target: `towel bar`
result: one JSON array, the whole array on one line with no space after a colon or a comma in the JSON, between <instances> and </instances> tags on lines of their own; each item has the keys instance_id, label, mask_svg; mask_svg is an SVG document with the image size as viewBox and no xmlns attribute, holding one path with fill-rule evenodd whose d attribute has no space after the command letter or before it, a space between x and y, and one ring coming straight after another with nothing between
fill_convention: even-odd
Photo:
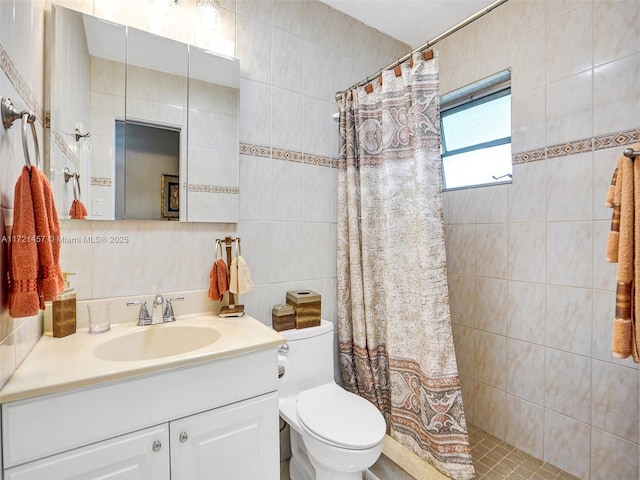
<instances>
[{"instance_id":1,"label":"towel bar","mask_svg":"<svg viewBox=\"0 0 640 480\"><path fill-rule=\"evenodd\" d=\"M5 129L10 128L13 123L18 119L22 119L22 137L23 149L25 157L25 164L30 168L32 166L28 149L27 134L27 126L30 125L33 140L36 162L36 168L40 168L40 157L37 134L34 124L36 118L33 112L27 110L20 112L16 110L11 100L7 97L2 97L0 105L0 109L3 125Z\"/></svg>"},{"instance_id":2,"label":"towel bar","mask_svg":"<svg viewBox=\"0 0 640 480\"><path fill-rule=\"evenodd\" d=\"M623 155L633 160L638 157L640 156L640 151L634 151L633 149L629 148L628 148L623 151Z\"/></svg>"}]
</instances>

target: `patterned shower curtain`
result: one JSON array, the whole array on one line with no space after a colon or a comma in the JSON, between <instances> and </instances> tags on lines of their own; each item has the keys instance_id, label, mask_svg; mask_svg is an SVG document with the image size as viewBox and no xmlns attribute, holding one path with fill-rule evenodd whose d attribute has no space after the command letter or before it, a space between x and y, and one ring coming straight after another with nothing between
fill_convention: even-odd
<instances>
[{"instance_id":1,"label":"patterned shower curtain","mask_svg":"<svg viewBox=\"0 0 640 480\"><path fill-rule=\"evenodd\" d=\"M449 310L441 190L439 87L437 57L427 61L417 52L411 66L405 61L397 77L393 70L384 72L382 86L375 82L373 89L361 87L337 94L340 113L340 143L338 183L338 320L340 365L345 388L366 398L376 405L384 415L391 436L450 477L457 480L474 478L454 349Z\"/></svg>"}]
</instances>

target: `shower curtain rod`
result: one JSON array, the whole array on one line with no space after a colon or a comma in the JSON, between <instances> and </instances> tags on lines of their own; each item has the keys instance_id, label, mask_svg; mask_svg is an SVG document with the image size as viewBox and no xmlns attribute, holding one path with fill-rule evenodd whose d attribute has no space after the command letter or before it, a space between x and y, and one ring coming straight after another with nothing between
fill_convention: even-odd
<instances>
[{"instance_id":1,"label":"shower curtain rod","mask_svg":"<svg viewBox=\"0 0 640 480\"><path fill-rule=\"evenodd\" d=\"M508 0L497 0L492 3L483 9L464 20L432 39L412 51L408 54L402 57L385 67L381 69L375 74L368 77L364 80L355 84L352 88L356 88L367 84L372 80L378 77L381 73L383 71L389 70L401 64L412 57L414 53L423 51L440 41L454 33L493 10L507 1Z\"/></svg>"}]
</instances>

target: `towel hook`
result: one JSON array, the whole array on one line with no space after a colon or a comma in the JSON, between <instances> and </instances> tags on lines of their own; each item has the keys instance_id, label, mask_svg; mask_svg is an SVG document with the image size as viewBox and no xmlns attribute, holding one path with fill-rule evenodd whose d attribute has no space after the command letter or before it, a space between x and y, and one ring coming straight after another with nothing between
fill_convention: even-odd
<instances>
[{"instance_id":1,"label":"towel hook","mask_svg":"<svg viewBox=\"0 0 640 480\"><path fill-rule=\"evenodd\" d=\"M31 125L31 130L36 160L36 168L40 168L40 157L37 134L34 124L36 118L32 111L25 110L19 113L14 106L12 101L7 97L2 97L0 104L0 113L2 118L2 122L5 129L9 129L17 119L22 119L22 137L23 149L25 157L25 164L30 168L32 166L28 149L27 134L27 126Z\"/></svg>"}]
</instances>

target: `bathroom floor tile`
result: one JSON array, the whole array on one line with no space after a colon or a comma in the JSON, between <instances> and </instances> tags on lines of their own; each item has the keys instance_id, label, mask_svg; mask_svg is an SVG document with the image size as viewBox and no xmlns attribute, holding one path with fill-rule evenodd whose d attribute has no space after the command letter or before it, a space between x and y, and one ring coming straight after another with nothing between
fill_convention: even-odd
<instances>
[{"instance_id":1,"label":"bathroom floor tile","mask_svg":"<svg viewBox=\"0 0 640 480\"><path fill-rule=\"evenodd\" d=\"M476 480L579 480L579 479L542 460L536 458L495 437L472 425L468 425L469 438L474 465L476 472Z\"/></svg>"}]
</instances>

